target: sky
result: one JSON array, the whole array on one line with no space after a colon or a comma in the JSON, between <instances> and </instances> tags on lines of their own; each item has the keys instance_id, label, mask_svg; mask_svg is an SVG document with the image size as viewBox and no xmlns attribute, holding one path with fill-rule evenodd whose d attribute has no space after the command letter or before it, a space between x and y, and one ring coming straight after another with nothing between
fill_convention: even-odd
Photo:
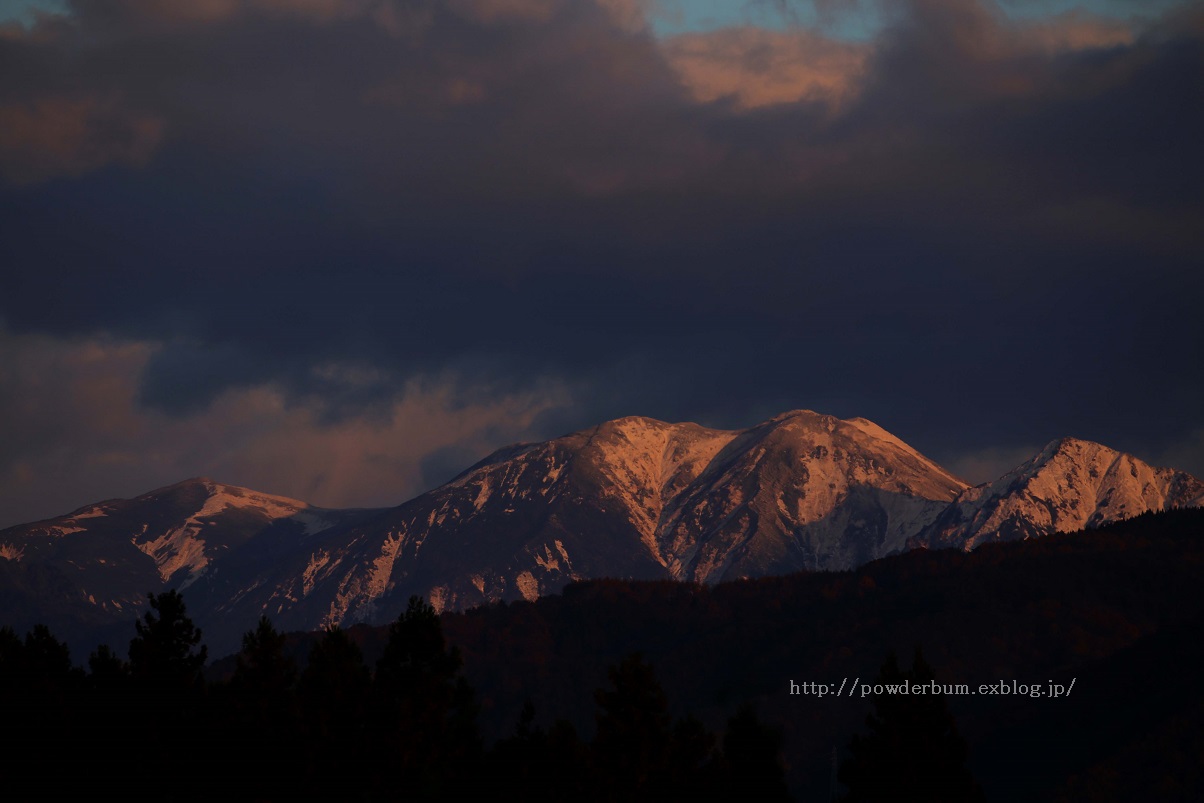
<instances>
[{"instance_id":1,"label":"sky","mask_svg":"<svg viewBox=\"0 0 1204 803\"><path fill-rule=\"evenodd\" d=\"M1092 440L1204 476L1204 3L1016 0L759 0L722 3L703 0L85 0L0 2L0 527L65 513L96 500L132 496L197 475L330 507L398 505L508 443L546 439L627 414L737 429L796 408L873 420L972 483L991 480L1063 435Z\"/></svg>"}]
</instances>

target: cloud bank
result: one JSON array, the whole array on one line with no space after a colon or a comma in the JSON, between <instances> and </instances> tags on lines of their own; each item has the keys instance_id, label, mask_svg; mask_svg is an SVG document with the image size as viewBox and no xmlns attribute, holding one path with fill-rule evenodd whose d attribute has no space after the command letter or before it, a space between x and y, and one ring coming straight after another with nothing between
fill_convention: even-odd
<instances>
[{"instance_id":1,"label":"cloud bank","mask_svg":"<svg viewBox=\"0 0 1204 803\"><path fill-rule=\"evenodd\" d=\"M1121 23L1079 12L1014 21L988 1L916 0L896 6L882 33L867 42L836 39L823 28L746 26L658 39L635 2L559 0L82 0L26 29L10 25L0 35L0 300L10 358L20 365L100 347L110 392L89 404L91 420L68 408L22 449L23 488L77 488L80 504L100 483L68 478L49 456L74 448L79 466L94 466L109 448L165 457L150 486L226 467L269 491L307 490L300 480L284 480L302 457L258 443L258 454L228 461L195 454L188 432L233 430L240 419L311 445L316 460L364 462L368 432L403 454L399 488L422 485L422 467L485 451L515 436L544 437L626 413L733 427L797 406L874 419L939 460L971 459L1068 434L1140 453L1195 453L1175 445L1191 440L1204 407L1204 331L1197 312L1204 252L1204 15L1185 4L1150 22ZM40 399L37 381L77 382L78 364L5 379L6 405ZM322 499L360 503L366 470L344 485L308 480ZM5 443L25 442L14 418L3 426Z\"/></svg>"}]
</instances>

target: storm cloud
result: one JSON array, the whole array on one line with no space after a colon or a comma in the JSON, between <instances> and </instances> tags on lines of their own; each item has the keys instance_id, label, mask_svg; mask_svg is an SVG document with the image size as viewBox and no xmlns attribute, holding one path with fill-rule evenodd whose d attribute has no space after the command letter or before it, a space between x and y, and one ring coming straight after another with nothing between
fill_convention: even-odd
<instances>
[{"instance_id":1,"label":"storm cloud","mask_svg":"<svg viewBox=\"0 0 1204 803\"><path fill-rule=\"evenodd\" d=\"M546 437L627 413L738 428L793 407L871 418L936 458L976 468L1063 434L1091 439L1144 456L1188 455L1204 422L1204 294L1204 13L1189 3L1145 22L1075 13L1015 20L985 0L920 0L899 5L873 39L846 41L819 27L733 28L658 37L635 0L214 0L185 4L140 0L78 0L68 12L0 32L0 313L9 350L119 348L114 394L95 401L89 431L111 426L97 410L115 405L137 419L171 422L132 439L142 451L172 455L159 473L238 462L189 458L187 428L209 420L215 441L238 424L235 400L271 398L279 412L250 415L257 432L307 432L314 443L365 444L348 433L390 427L422 403L440 434L404 449L406 469L384 490L323 490L315 503L398 503L465 459L516 438ZM305 496L322 469L281 451L242 475L269 491ZM23 450L29 489L63 481L48 439ZM36 396L30 367L3 378L9 407ZM12 444L30 433L16 413L0 426ZM366 463L345 482L371 484Z\"/></svg>"}]
</instances>

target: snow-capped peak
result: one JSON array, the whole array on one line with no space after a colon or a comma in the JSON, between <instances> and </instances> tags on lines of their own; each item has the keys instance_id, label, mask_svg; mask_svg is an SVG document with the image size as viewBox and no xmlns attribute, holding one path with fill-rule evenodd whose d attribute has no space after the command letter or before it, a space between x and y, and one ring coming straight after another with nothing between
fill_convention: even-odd
<instances>
[{"instance_id":1,"label":"snow-capped peak","mask_svg":"<svg viewBox=\"0 0 1204 803\"><path fill-rule=\"evenodd\" d=\"M914 541L914 545L959 547L968 550L987 541L1019 539L1090 528L1143 513L1200 504L1204 484L1190 475L1173 469L1153 467L1133 456L1091 441L1068 437L1052 440L1033 458L993 481L966 490L932 526Z\"/></svg>"}]
</instances>

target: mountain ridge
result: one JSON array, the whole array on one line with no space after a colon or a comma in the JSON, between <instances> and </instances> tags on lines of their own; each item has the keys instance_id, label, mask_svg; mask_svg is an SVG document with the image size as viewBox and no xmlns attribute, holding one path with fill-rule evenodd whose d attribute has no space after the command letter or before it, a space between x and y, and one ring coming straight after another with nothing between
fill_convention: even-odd
<instances>
[{"instance_id":1,"label":"mountain ridge","mask_svg":"<svg viewBox=\"0 0 1204 803\"><path fill-rule=\"evenodd\" d=\"M1204 482L1176 469L1154 467L1137 458L1101 444L1074 437L1052 439L1038 454L995 480L966 489L930 527L909 541L909 546L949 546L970 549L991 540L1014 540L1094 527L1152 510L1163 510L1175 507L1198 507L1204 504Z\"/></svg>"},{"instance_id":2,"label":"mountain ridge","mask_svg":"<svg viewBox=\"0 0 1204 803\"><path fill-rule=\"evenodd\" d=\"M555 593L572 581L595 578L666 579L707 583L804 571L851 569L881 557L914 548L972 548L991 541L1029 538L1102 524L1149 510L1204 504L1204 483L1183 472L1155 467L1099 444L1075 438L1054 439L1034 457L992 482L971 486L867 418L842 419L808 410L791 410L743 430L722 430L637 416L619 418L542 442L515 444L496 450L444 484L391 508L333 510L196 476L128 500L108 500L80 507L68 515L0 530L0 555L17 571L52 571L58 609L80 606L80 619L128 616L142 607L147 590L186 589L197 621L212 635L215 650L234 650L242 633L264 614L286 629L302 630L388 620L416 593L441 611ZM25 607L37 611L39 595L32 591Z\"/></svg>"}]
</instances>

